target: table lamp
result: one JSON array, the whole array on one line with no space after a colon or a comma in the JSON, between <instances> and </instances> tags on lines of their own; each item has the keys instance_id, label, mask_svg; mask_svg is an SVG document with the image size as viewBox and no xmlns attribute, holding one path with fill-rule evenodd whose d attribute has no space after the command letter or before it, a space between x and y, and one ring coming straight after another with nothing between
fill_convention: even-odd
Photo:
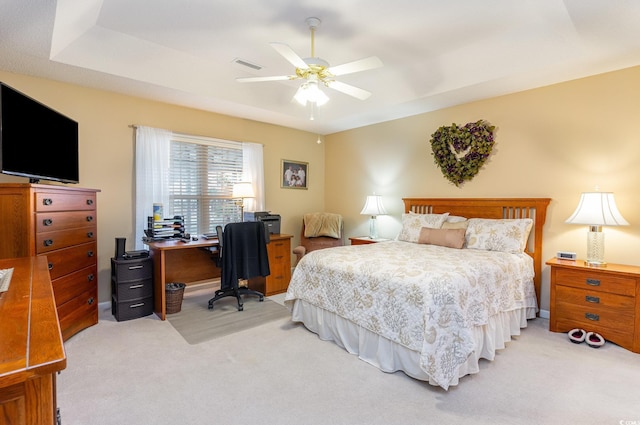
<instances>
[{"instance_id":1,"label":"table lamp","mask_svg":"<svg viewBox=\"0 0 640 425\"><path fill-rule=\"evenodd\" d=\"M251 182L240 182L234 184L232 192L232 198L237 199L236 203L240 208L241 221L244 221L244 198L254 198L255 196Z\"/></svg>"},{"instance_id":2,"label":"table lamp","mask_svg":"<svg viewBox=\"0 0 640 425\"><path fill-rule=\"evenodd\" d=\"M589 226L587 245L587 256L586 263L587 265L599 267L606 266L604 259L604 234L601 229L603 225L611 226L626 225L630 224L623 218L616 205L613 193L609 192L583 192L575 212L564 222L574 224L585 224Z\"/></svg>"},{"instance_id":3,"label":"table lamp","mask_svg":"<svg viewBox=\"0 0 640 425\"><path fill-rule=\"evenodd\" d=\"M376 239L378 238L376 218L379 215L383 215L387 214L386 210L382 202L382 197L377 195L368 195L365 204L360 214L370 216L370 226L369 239Z\"/></svg>"}]
</instances>

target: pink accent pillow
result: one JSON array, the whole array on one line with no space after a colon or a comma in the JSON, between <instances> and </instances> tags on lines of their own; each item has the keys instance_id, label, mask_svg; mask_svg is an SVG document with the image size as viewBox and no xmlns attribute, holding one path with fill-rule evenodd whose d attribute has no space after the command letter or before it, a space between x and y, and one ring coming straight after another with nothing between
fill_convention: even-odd
<instances>
[{"instance_id":1,"label":"pink accent pillow","mask_svg":"<svg viewBox=\"0 0 640 425\"><path fill-rule=\"evenodd\" d=\"M459 249L463 248L465 240L465 229L434 229L426 227L421 227L418 243L435 245Z\"/></svg>"}]
</instances>

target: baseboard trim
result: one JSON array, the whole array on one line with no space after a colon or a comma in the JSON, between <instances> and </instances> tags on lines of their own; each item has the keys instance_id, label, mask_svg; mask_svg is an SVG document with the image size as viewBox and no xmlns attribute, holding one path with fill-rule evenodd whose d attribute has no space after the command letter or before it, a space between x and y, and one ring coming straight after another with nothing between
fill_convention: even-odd
<instances>
[{"instance_id":1,"label":"baseboard trim","mask_svg":"<svg viewBox=\"0 0 640 425\"><path fill-rule=\"evenodd\" d=\"M539 317L543 318L548 319L550 318L550 314L548 310L540 310L539 313Z\"/></svg>"}]
</instances>

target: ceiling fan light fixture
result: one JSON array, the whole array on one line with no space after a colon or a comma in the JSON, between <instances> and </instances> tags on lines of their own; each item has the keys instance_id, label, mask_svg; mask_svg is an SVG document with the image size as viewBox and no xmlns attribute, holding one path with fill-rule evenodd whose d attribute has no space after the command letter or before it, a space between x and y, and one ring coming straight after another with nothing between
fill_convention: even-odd
<instances>
[{"instance_id":1,"label":"ceiling fan light fixture","mask_svg":"<svg viewBox=\"0 0 640 425\"><path fill-rule=\"evenodd\" d=\"M319 88L317 81L307 81L300 86L295 95L294 98L297 102L303 106L306 106L307 102L312 103L318 106L321 106L325 104L329 101L329 97Z\"/></svg>"}]
</instances>

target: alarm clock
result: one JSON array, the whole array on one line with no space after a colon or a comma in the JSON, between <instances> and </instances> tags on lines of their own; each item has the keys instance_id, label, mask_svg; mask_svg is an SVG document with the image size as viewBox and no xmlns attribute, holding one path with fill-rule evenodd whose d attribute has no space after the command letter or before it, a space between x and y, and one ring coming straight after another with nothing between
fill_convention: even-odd
<instances>
[{"instance_id":1,"label":"alarm clock","mask_svg":"<svg viewBox=\"0 0 640 425\"><path fill-rule=\"evenodd\" d=\"M558 251L556 256L558 259L569 260L576 260L577 256L575 252L562 251Z\"/></svg>"}]
</instances>

